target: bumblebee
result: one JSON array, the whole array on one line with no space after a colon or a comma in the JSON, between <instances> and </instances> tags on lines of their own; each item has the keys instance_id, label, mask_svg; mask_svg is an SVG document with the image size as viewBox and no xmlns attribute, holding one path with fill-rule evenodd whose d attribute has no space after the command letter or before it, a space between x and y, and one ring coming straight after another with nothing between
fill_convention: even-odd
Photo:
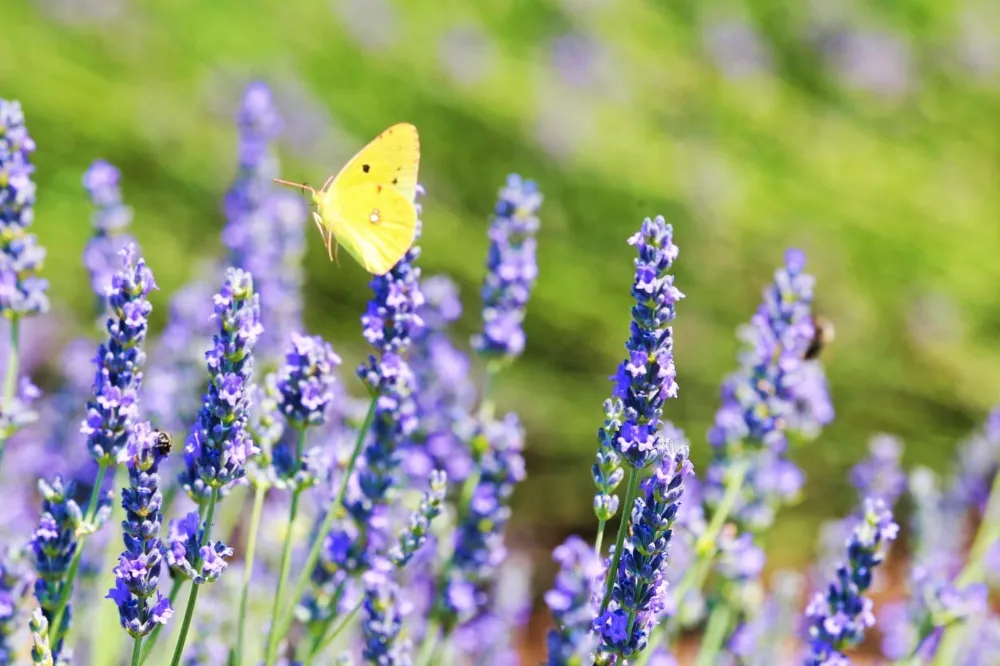
<instances>
[{"instance_id":1,"label":"bumblebee","mask_svg":"<svg viewBox=\"0 0 1000 666\"><path fill-rule=\"evenodd\" d=\"M806 361L816 359L829 343L833 341L835 337L835 330L831 321L821 315L814 315L813 319L814 333L809 345L804 353L803 357Z\"/></svg>"},{"instance_id":2,"label":"bumblebee","mask_svg":"<svg viewBox=\"0 0 1000 666\"><path fill-rule=\"evenodd\" d=\"M154 447L161 455L166 456L171 452L172 444L172 439L168 432L156 430L156 440Z\"/></svg>"}]
</instances>

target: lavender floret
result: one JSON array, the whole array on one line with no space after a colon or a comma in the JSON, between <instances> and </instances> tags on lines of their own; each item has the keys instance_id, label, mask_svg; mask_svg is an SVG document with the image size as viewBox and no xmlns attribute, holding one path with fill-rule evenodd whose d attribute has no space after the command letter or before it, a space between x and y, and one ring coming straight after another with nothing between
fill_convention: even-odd
<instances>
[{"instance_id":1,"label":"lavender floret","mask_svg":"<svg viewBox=\"0 0 1000 666\"><path fill-rule=\"evenodd\" d=\"M591 630L595 614L594 599L604 572L604 567L592 547L574 534L553 551L553 557L560 566L553 588L545 593L545 603L549 608L556 625L547 636L548 666L570 666L583 663L594 648L594 637Z\"/></svg>"},{"instance_id":2,"label":"lavender floret","mask_svg":"<svg viewBox=\"0 0 1000 666\"><path fill-rule=\"evenodd\" d=\"M123 203L119 182L121 174L117 168L102 160L96 160L83 175L83 185L89 194L95 210L92 216L93 235L84 249L83 261L90 274L92 289L101 301L99 311L103 313L105 295L112 286L113 275L118 270L120 252L136 241L123 231L132 221L132 210Z\"/></svg>"},{"instance_id":3,"label":"lavender floret","mask_svg":"<svg viewBox=\"0 0 1000 666\"><path fill-rule=\"evenodd\" d=\"M87 446L93 458L102 465L114 465L129 439L138 416L138 394L142 381L146 357L143 347L148 329L148 318L152 308L147 296L156 286L152 272L141 257L137 256L134 245L129 245L120 252L123 267L113 275L111 286L106 294L111 316L107 320L108 340L100 345L95 362L97 366L94 382L94 399L88 403L87 415L80 429L87 438Z\"/></svg>"},{"instance_id":4,"label":"lavender floret","mask_svg":"<svg viewBox=\"0 0 1000 666\"><path fill-rule=\"evenodd\" d=\"M535 234L540 226L536 213L542 202L542 196L534 182L524 180L516 174L510 174L499 195L489 233L490 245L487 262L487 274L481 290L483 305L483 331L472 338L472 347L484 358L511 359L520 355L525 348L525 336L522 326L526 306L538 274Z\"/></svg>"},{"instance_id":5,"label":"lavender floret","mask_svg":"<svg viewBox=\"0 0 1000 666\"><path fill-rule=\"evenodd\" d=\"M158 470L165 454L161 440L164 434L151 428L147 422L137 424L128 445L120 454L120 462L127 462L130 485L122 491L122 506L127 513L122 525L125 548L114 571L116 578L115 585L105 597L114 601L118 607L121 625L135 639L148 635L157 624L164 625L174 613L169 601L157 590L162 562L162 546L160 537L162 500Z\"/></svg>"}]
</instances>

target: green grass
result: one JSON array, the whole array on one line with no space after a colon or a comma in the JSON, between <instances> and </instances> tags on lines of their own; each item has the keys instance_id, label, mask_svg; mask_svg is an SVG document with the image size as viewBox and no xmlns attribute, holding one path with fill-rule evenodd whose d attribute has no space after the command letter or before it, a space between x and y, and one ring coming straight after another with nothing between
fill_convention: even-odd
<instances>
[{"instance_id":1,"label":"green grass","mask_svg":"<svg viewBox=\"0 0 1000 666\"><path fill-rule=\"evenodd\" d=\"M342 25L330 2L162 1L125 4L124 16L109 24L73 25L47 18L34 2L5 3L0 10L0 96L22 100L37 145L37 231L50 253L46 271L55 297L85 320L88 288L79 258L89 231L89 211L79 178L92 159L105 158L123 169L125 195L136 212L135 231L160 282L155 323L162 326L166 299L218 245L221 197L235 169L236 134L229 115L248 76L261 76L279 90L304 89L332 117L332 128L320 137L329 157L304 159L284 145L284 176L318 183L354 150L390 123L407 119L420 127L423 150L421 180L426 187L422 265L426 275L445 271L460 282L467 309L457 331L464 338L475 329L488 217L498 187L511 170L538 180L546 196L538 248L541 274L526 323L529 347L522 361L499 382L500 406L520 411L529 429L530 477L517 497L520 520L558 530L591 526L589 472L604 397L627 335L631 250L624 242L645 216L663 212L675 226L678 245L677 284L689 296L678 308L676 352L681 395L666 411L693 438L696 462L706 459L703 435L717 406L717 384L734 363L736 325L748 318L787 245L805 248L818 281L818 306L837 323L837 340L827 357L838 419L820 440L800 454L811 481L797 517L829 514L849 502L843 471L858 458L870 433L886 429L907 439L907 458L939 466L1000 393L1000 357L995 344L1000 318L999 132L1000 92L960 72L948 57L958 15L958 2L877 3L858 19L907 36L918 84L912 96L898 103L847 90L823 69L819 54L805 41L807 9L767 0L752 3L745 14L772 46L773 73L730 82L715 69L702 48L700 27L709 15L727 15L725 3L620 0L589 12L571 12L555 2L396 1L391 42L368 51ZM316 237L310 238L306 321L351 357L361 353L358 318L368 295L365 276L355 265L330 266ZM547 43L566 30L589 31L605 42L613 64L603 84L579 90L561 82L548 68ZM449 29L473 23L490 38L492 58L483 78L469 85L453 85L438 60L438 43ZM928 342L914 338L909 323L919 298L943 297L958 314L959 325L931 321L942 331ZM580 130L560 157L544 152L534 135L540 108Z\"/></svg>"}]
</instances>

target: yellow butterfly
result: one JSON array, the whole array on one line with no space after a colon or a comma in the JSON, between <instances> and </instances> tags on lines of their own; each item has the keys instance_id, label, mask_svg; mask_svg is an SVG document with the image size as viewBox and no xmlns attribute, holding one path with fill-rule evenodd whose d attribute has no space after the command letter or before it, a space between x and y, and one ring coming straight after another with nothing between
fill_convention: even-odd
<instances>
[{"instance_id":1,"label":"yellow butterfly","mask_svg":"<svg viewBox=\"0 0 1000 666\"><path fill-rule=\"evenodd\" d=\"M414 124L400 123L389 127L358 152L335 176L330 176L318 192L308 185L278 179L274 182L308 190L317 208L313 218L324 240L330 259L334 261L335 243L339 242L365 269L376 275L383 275L391 270L409 250L415 238L417 218L414 202L416 194L420 152L418 132Z\"/></svg>"}]
</instances>

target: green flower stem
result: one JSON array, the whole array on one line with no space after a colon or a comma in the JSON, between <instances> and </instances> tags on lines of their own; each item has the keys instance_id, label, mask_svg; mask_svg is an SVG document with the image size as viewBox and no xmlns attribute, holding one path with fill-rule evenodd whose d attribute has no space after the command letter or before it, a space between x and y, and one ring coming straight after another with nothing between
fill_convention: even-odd
<instances>
[{"instance_id":1,"label":"green flower stem","mask_svg":"<svg viewBox=\"0 0 1000 666\"><path fill-rule=\"evenodd\" d=\"M728 604L720 603L713 610L709 617L695 664L695 666L711 666L716 663L720 649L729 630L733 617L733 610Z\"/></svg>"},{"instance_id":2,"label":"green flower stem","mask_svg":"<svg viewBox=\"0 0 1000 666\"><path fill-rule=\"evenodd\" d=\"M264 500L267 492L267 488L263 480L255 488L254 500L246 548L242 586L239 607L237 636L233 659L236 666L242 666L245 635L245 628L249 590L255 558L256 545Z\"/></svg>"},{"instance_id":3,"label":"green flower stem","mask_svg":"<svg viewBox=\"0 0 1000 666\"><path fill-rule=\"evenodd\" d=\"M594 546L594 551L596 555L600 556L603 543L603 539L607 521L603 519L599 519L598 528Z\"/></svg>"},{"instance_id":4,"label":"green flower stem","mask_svg":"<svg viewBox=\"0 0 1000 666\"><path fill-rule=\"evenodd\" d=\"M377 400L377 395L371 399L366 416L358 432L357 439L347 467L344 471L340 488L336 497L329 508L323 522L318 529L296 584L291 595L275 634L278 641L288 632L294 619L294 611L303 596L311 578L311 574L319 559L321 549L325 539L337 517L344 515L343 502L346 495L347 486L363 447L365 439L374 419Z\"/></svg>"},{"instance_id":5,"label":"green flower stem","mask_svg":"<svg viewBox=\"0 0 1000 666\"><path fill-rule=\"evenodd\" d=\"M324 638L320 636L308 655L305 666L309 666L316 657L324 650L332 644L335 639L339 636L361 610L363 604L363 600L357 603L345 616L343 619L329 635Z\"/></svg>"},{"instance_id":6,"label":"green flower stem","mask_svg":"<svg viewBox=\"0 0 1000 666\"><path fill-rule=\"evenodd\" d=\"M600 611L601 615L605 612L609 603L621 557L625 538L628 531L632 506L638 493L639 483L639 474L637 470L627 467L628 483L619 527L616 540L616 545L611 564L606 573L606 584Z\"/></svg>"},{"instance_id":7,"label":"green flower stem","mask_svg":"<svg viewBox=\"0 0 1000 666\"><path fill-rule=\"evenodd\" d=\"M56 605L52 610L53 619L49 626L53 645L58 645L60 639L65 637L61 632L62 620L73 590L75 579L81 563L84 543L91 532L87 531L79 536L75 552L70 564L62 591ZM83 524L88 531L96 515L98 502L106 473L111 463L101 460L92 490Z\"/></svg>"},{"instance_id":8,"label":"green flower stem","mask_svg":"<svg viewBox=\"0 0 1000 666\"><path fill-rule=\"evenodd\" d=\"M15 397L19 370L20 354L19 344L20 334L20 318L16 316L10 320L10 337L7 364L3 390L3 400L2 409L9 409ZM5 432L0 434L0 466L2 466L3 454L7 440L12 433Z\"/></svg>"},{"instance_id":9,"label":"green flower stem","mask_svg":"<svg viewBox=\"0 0 1000 666\"><path fill-rule=\"evenodd\" d=\"M272 610L272 620L267 644L265 666L273 666L276 660L279 639L277 627L284 592L290 572L293 535L293 528L297 516L299 500L303 489L297 487L293 490L289 512L288 525L284 541L279 577ZM306 428L299 428L296 437L296 460L301 460L304 447Z\"/></svg>"},{"instance_id":10,"label":"green flower stem","mask_svg":"<svg viewBox=\"0 0 1000 666\"><path fill-rule=\"evenodd\" d=\"M164 625L157 624L150 634L143 647L140 661L140 665L144 663L148 659L153 647L157 642ZM168 596L172 608L176 607L176 601L183 586L187 579L175 578L172 583Z\"/></svg>"},{"instance_id":11,"label":"green flower stem","mask_svg":"<svg viewBox=\"0 0 1000 666\"><path fill-rule=\"evenodd\" d=\"M424 635L424 639L414 661L415 666L436 666L434 659L437 654L441 636L440 631L440 624L435 620L431 620L428 624L427 629Z\"/></svg>"},{"instance_id":12,"label":"green flower stem","mask_svg":"<svg viewBox=\"0 0 1000 666\"><path fill-rule=\"evenodd\" d=\"M182 656L198 595L201 585L193 585L190 594L177 641L171 662L171 666L179 666ZM219 496L219 488L213 488L209 499L202 542L202 546L211 543L211 535L216 506ZM202 559L198 556L195 563L195 570L200 569Z\"/></svg>"},{"instance_id":13,"label":"green flower stem","mask_svg":"<svg viewBox=\"0 0 1000 666\"><path fill-rule=\"evenodd\" d=\"M138 636L134 638L134 645L133 649L131 662L131 666L138 666L141 661L141 653L142 637Z\"/></svg>"},{"instance_id":14,"label":"green flower stem","mask_svg":"<svg viewBox=\"0 0 1000 666\"><path fill-rule=\"evenodd\" d=\"M986 508L976 536L970 549L969 557L965 566L956 579L955 586L960 589L972 583L982 582L985 577L985 556L990 547L1000 539L1000 472L994 477ZM965 638L967 627L964 623L956 623L945 629L933 663L936 666L949 666L957 661L957 654Z\"/></svg>"}]
</instances>

